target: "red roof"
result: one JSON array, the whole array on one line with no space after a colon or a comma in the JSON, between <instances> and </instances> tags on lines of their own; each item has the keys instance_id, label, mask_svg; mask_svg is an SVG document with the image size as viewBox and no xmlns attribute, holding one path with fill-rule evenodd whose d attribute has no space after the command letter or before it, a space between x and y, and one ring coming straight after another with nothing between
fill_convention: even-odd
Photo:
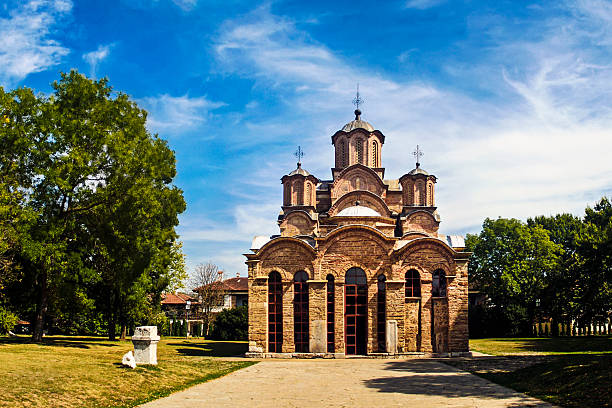
<instances>
[{"instance_id":1,"label":"red roof","mask_svg":"<svg viewBox=\"0 0 612 408\"><path fill-rule=\"evenodd\" d=\"M222 286L220 290L227 291L248 291L248 278L244 277L236 277L234 278L230 278L220 282ZM215 282L210 285L215 285L219 284L219 282ZM194 291L198 291L201 287L194 289Z\"/></svg>"},{"instance_id":2,"label":"red roof","mask_svg":"<svg viewBox=\"0 0 612 408\"><path fill-rule=\"evenodd\" d=\"M186 294L182 293L169 293L161 295L163 296L161 304L186 304L187 300L192 301L192 302L196 300L192 297Z\"/></svg>"},{"instance_id":3,"label":"red roof","mask_svg":"<svg viewBox=\"0 0 612 408\"><path fill-rule=\"evenodd\" d=\"M227 279L223 281L223 289L229 291L248 291L248 278L244 277L236 277L234 278Z\"/></svg>"}]
</instances>

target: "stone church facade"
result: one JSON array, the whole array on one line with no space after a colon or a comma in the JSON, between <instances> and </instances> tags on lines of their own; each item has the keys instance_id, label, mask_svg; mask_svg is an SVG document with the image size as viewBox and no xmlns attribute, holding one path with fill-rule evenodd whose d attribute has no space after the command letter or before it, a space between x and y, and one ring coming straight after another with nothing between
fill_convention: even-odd
<instances>
[{"instance_id":1,"label":"stone church facade","mask_svg":"<svg viewBox=\"0 0 612 408\"><path fill-rule=\"evenodd\" d=\"M271 357L292 354L341 356L352 355L397 355L413 353L459 353L468 351L468 254L462 237L439 235L440 218L435 205L436 177L423 170L417 160L416 168L397 179L385 179L385 170L382 166L382 150L386 137L360 117L361 111L355 110L355 118L332 136L331 140L336 152L331 181L318 179L300 166L282 178L283 202L278 220L281 234L270 237L256 237L247 256L248 273L249 355Z\"/></svg>"}]
</instances>

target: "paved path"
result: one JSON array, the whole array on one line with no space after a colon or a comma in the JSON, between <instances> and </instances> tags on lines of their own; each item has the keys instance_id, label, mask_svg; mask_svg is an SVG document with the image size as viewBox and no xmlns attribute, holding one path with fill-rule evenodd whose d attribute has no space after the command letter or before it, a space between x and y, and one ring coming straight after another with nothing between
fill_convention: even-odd
<instances>
[{"instance_id":1,"label":"paved path","mask_svg":"<svg viewBox=\"0 0 612 408\"><path fill-rule=\"evenodd\" d=\"M419 408L438 407L551 407L551 405L492 383L481 378L433 360L419 359L409 360L339 359L335 360L266 360L218 379L201 384L144 405L145 408L248 407L366 407L371 408L415 406Z\"/></svg>"}]
</instances>

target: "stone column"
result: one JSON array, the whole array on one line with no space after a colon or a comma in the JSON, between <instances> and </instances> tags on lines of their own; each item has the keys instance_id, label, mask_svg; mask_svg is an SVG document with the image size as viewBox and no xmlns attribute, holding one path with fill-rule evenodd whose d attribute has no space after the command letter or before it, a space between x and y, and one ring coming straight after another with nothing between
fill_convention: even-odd
<instances>
[{"instance_id":1,"label":"stone column","mask_svg":"<svg viewBox=\"0 0 612 408\"><path fill-rule=\"evenodd\" d=\"M310 329L309 338L309 351L312 353L327 353L327 335L326 302L326 290L327 280L308 280L309 300L309 325Z\"/></svg>"},{"instance_id":2,"label":"stone column","mask_svg":"<svg viewBox=\"0 0 612 408\"><path fill-rule=\"evenodd\" d=\"M134 356L137 365L141 364L150 365L157 365L157 344L161 338L157 334L157 326L138 326L135 330L132 340L134 347Z\"/></svg>"},{"instance_id":3,"label":"stone column","mask_svg":"<svg viewBox=\"0 0 612 408\"><path fill-rule=\"evenodd\" d=\"M267 287L268 281L267 277L259 277L255 278L249 278L248 287L248 327L249 353L263 353L267 352L268 320L268 289Z\"/></svg>"}]
</instances>

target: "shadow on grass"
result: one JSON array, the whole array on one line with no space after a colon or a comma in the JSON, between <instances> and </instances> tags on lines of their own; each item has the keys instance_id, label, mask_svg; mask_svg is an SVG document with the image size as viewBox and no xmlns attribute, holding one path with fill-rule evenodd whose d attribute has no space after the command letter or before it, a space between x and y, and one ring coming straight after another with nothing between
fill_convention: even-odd
<instances>
[{"instance_id":1,"label":"shadow on grass","mask_svg":"<svg viewBox=\"0 0 612 408\"><path fill-rule=\"evenodd\" d=\"M444 365L430 361L400 361L387 363L385 369L397 372L405 372L406 376L386 376L362 381L366 387L375 389L379 392L415 395L428 395L449 398L472 397L484 400L493 400L506 401L506 407L522 407L526 406L537 407L549 406L548 404L535 402L521 395L487 381L477 380L471 374L464 372L458 372Z\"/></svg>"},{"instance_id":2,"label":"shadow on grass","mask_svg":"<svg viewBox=\"0 0 612 408\"><path fill-rule=\"evenodd\" d=\"M200 343L184 341L186 342L169 343L166 345L176 347L176 351L180 354L187 356L223 357L229 357L242 356L248 349L248 344L244 342L205 341Z\"/></svg>"},{"instance_id":3,"label":"shadow on grass","mask_svg":"<svg viewBox=\"0 0 612 408\"><path fill-rule=\"evenodd\" d=\"M527 338L501 338L489 339L495 342L504 343L513 343L512 348L519 352L540 352L563 353L585 353L608 352L612 351L612 336L578 336L574 337L549 337Z\"/></svg>"},{"instance_id":4,"label":"shadow on grass","mask_svg":"<svg viewBox=\"0 0 612 408\"><path fill-rule=\"evenodd\" d=\"M45 337L41 343L33 343L30 336L18 336L16 337L0 337L0 345L9 344L38 344L48 346L66 347L75 348L88 349L92 346L112 347L116 347L119 345L108 340L108 339L100 337L85 337L77 336L73 337L69 336L53 336Z\"/></svg>"}]
</instances>

